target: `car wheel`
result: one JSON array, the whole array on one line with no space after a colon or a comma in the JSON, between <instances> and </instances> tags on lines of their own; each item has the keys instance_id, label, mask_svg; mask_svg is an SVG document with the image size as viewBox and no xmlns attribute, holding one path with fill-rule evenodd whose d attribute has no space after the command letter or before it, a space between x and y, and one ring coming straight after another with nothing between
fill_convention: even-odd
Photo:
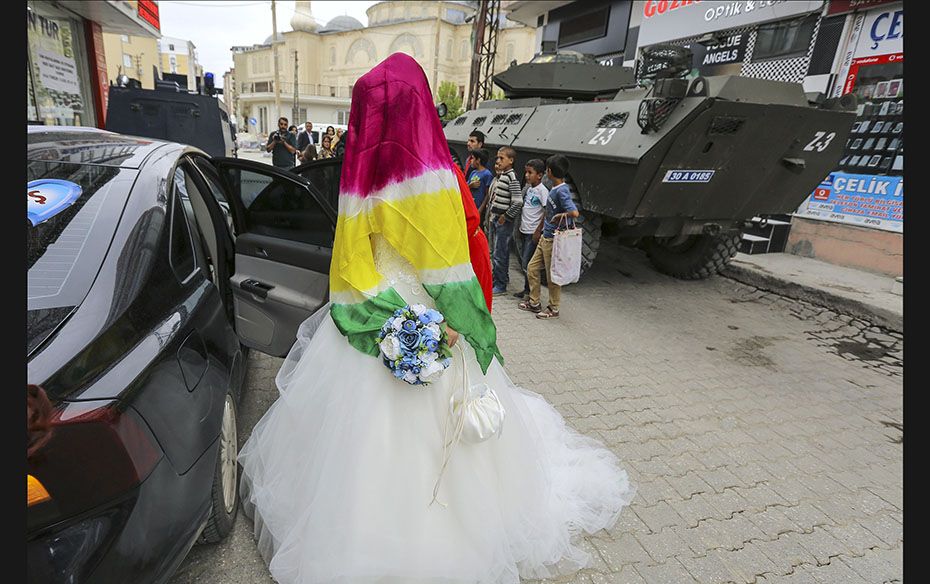
<instances>
[{"instance_id":1,"label":"car wheel","mask_svg":"<svg viewBox=\"0 0 930 584\"><path fill-rule=\"evenodd\" d=\"M236 401L232 393L227 393L224 408L218 451L211 492L212 510L207 523L197 543L215 543L224 539L231 531L238 509L239 502L238 491L238 456Z\"/></svg>"}]
</instances>

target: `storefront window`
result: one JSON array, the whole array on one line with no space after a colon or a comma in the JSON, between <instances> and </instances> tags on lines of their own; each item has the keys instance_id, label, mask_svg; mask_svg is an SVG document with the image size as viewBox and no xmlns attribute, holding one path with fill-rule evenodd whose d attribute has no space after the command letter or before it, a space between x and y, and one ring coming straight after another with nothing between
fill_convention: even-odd
<instances>
[{"instance_id":1,"label":"storefront window","mask_svg":"<svg viewBox=\"0 0 930 584\"><path fill-rule=\"evenodd\" d=\"M818 17L816 13L804 18L759 26L752 58L756 61L767 59L784 58L803 56L807 54Z\"/></svg>"},{"instance_id":2,"label":"storefront window","mask_svg":"<svg viewBox=\"0 0 930 584\"><path fill-rule=\"evenodd\" d=\"M853 84L852 91L858 98L858 115L838 166L844 171L874 174L903 175L904 133L903 57L896 57L890 62L888 56L863 59L866 63L854 65L850 72Z\"/></svg>"},{"instance_id":3,"label":"storefront window","mask_svg":"<svg viewBox=\"0 0 930 584\"><path fill-rule=\"evenodd\" d=\"M46 3L30 2L27 7L27 26L28 46L27 61L28 81L27 92L28 100L27 115L29 120L50 125L95 125L95 119L90 91L89 71L84 45L84 30L80 20Z\"/></svg>"}]
</instances>

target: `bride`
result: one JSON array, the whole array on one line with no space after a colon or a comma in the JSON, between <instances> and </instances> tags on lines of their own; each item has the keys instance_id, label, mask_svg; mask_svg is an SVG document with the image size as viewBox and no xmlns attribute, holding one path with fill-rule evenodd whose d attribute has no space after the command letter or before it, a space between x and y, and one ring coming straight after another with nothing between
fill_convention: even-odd
<instances>
[{"instance_id":1,"label":"bride","mask_svg":"<svg viewBox=\"0 0 930 584\"><path fill-rule=\"evenodd\" d=\"M243 471L241 489L245 512L253 517L259 549L278 583L413 584L517 583L522 578L544 578L573 572L587 565L590 556L577 546L580 535L613 526L635 492L615 455L596 441L574 431L540 395L515 386L505 372L487 302L470 261L463 202L464 181L451 160L423 70L407 55L393 54L361 78L354 87L349 130L352 137L343 165L337 227L330 276L330 306L302 324L295 344L275 380L281 395L257 424L239 456ZM455 359L427 385L412 385L394 377L379 355L378 334L385 322L406 304L434 308L444 315ZM482 383L493 389L506 415L495 436L482 442L449 441L450 397Z\"/></svg>"}]
</instances>

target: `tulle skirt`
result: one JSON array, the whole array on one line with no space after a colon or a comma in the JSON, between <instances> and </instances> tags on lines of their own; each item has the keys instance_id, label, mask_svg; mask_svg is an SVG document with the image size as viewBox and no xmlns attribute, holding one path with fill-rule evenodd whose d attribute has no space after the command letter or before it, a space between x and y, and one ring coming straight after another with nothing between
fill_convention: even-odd
<instances>
[{"instance_id":1,"label":"tulle skirt","mask_svg":"<svg viewBox=\"0 0 930 584\"><path fill-rule=\"evenodd\" d=\"M522 578L544 578L572 572L587 565L591 557L576 545L578 536L612 526L635 492L615 455L598 442L567 427L561 415L539 395L515 386L495 359L484 377L469 345L462 339L469 384L485 383L495 389L507 413L501 434L484 442L456 444L441 482L438 497L443 504L431 503L443 457L443 437L451 393L462 386L462 359L457 360L429 386L412 386L395 379L379 359L362 354L347 343L326 312L314 322L305 323L276 380L281 395L260 420L238 456L242 466L241 493L244 512L253 518L258 547L278 583L402 584L517 583Z\"/></svg>"}]
</instances>

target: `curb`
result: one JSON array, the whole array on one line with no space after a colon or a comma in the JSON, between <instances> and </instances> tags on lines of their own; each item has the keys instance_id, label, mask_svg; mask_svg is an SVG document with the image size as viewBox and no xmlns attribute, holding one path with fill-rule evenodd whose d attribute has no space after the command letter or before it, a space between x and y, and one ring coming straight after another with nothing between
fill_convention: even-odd
<instances>
[{"instance_id":1,"label":"curb","mask_svg":"<svg viewBox=\"0 0 930 584\"><path fill-rule=\"evenodd\" d=\"M786 297L807 302L830 310L867 321L875 325L903 335L903 315L881 308L812 287L803 285L749 268L744 267L731 262L721 270L720 275L751 286Z\"/></svg>"}]
</instances>

